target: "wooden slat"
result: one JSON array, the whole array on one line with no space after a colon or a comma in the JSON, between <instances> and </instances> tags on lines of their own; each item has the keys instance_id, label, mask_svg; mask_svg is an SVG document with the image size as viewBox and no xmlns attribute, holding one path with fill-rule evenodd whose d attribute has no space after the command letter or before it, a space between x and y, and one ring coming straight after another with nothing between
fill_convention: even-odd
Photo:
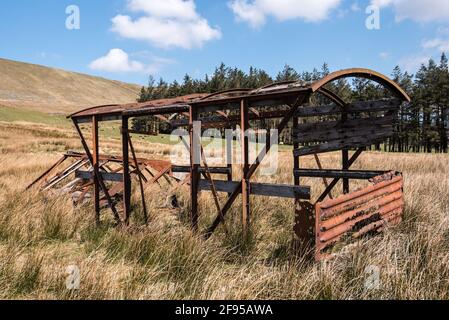
<instances>
[{"instance_id":1,"label":"wooden slat","mask_svg":"<svg viewBox=\"0 0 449 320\"><path fill-rule=\"evenodd\" d=\"M382 100L378 100L362 102L355 102L347 106L347 114L386 111L395 111L399 110L402 101L398 99L384 99ZM340 114L342 110L340 106L336 104L327 105L304 107L298 109L293 117L308 117L332 115ZM205 126L223 126L227 124L237 123L241 120L238 115L215 115L200 117L199 119ZM252 120L278 118L284 117L288 110L281 110L268 111L258 111L258 114L253 113L249 114L249 119ZM170 124L174 127L188 126L189 122L188 119L179 119L170 121Z\"/></svg>"},{"instance_id":2,"label":"wooden slat","mask_svg":"<svg viewBox=\"0 0 449 320\"><path fill-rule=\"evenodd\" d=\"M231 170L227 167L210 167L208 168L211 174L228 174L230 171ZM172 166L172 170L170 170L174 173L189 173L190 171L190 166ZM200 173L202 173L206 172L206 168L202 167L199 168Z\"/></svg>"},{"instance_id":3,"label":"wooden slat","mask_svg":"<svg viewBox=\"0 0 449 320\"><path fill-rule=\"evenodd\" d=\"M123 174L121 173L113 173L101 172L101 175L104 181L119 182L123 181ZM93 179L94 173L93 175L93 171L85 171L77 170L75 173L76 178L81 178L87 180Z\"/></svg>"},{"instance_id":4,"label":"wooden slat","mask_svg":"<svg viewBox=\"0 0 449 320\"><path fill-rule=\"evenodd\" d=\"M359 148L369 146L381 142L387 138L391 136L391 132L381 132L367 136L358 136L346 139L341 140L337 140L316 145L303 147L304 148L294 150L294 156L302 156L314 154L330 152L344 149L345 148Z\"/></svg>"},{"instance_id":5,"label":"wooden slat","mask_svg":"<svg viewBox=\"0 0 449 320\"><path fill-rule=\"evenodd\" d=\"M394 131L393 125L384 125L380 126L375 124L371 125L366 125L359 128L352 128L348 129L344 128L334 129L336 130L315 131L304 134L293 138L294 142L303 143L322 142L338 140L343 140L358 136L362 137L364 136L368 137L374 134L384 133L392 135Z\"/></svg>"},{"instance_id":6,"label":"wooden slat","mask_svg":"<svg viewBox=\"0 0 449 320\"><path fill-rule=\"evenodd\" d=\"M383 100L365 101L360 101L352 103L347 106L347 113L350 114L366 112L392 111L399 110L402 101L398 99L381 99ZM335 104L328 104L330 105L305 107L298 110L295 116L302 117L307 117L322 116L340 114L342 109L339 105Z\"/></svg>"},{"instance_id":7,"label":"wooden slat","mask_svg":"<svg viewBox=\"0 0 449 320\"><path fill-rule=\"evenodd\" d=\"M293 131L293 135L308 134L318 132L323 132L331 130L348 129L346 130L352 129L361 128L368 125L388 125L393 123L397 115L389 115L382 117L374 117L355 119L351 119L344 121L324 121L320 122L306 123L298 125L298 128Z\"/></svg>"},{"instance_id":8,"label":"wooden slat","mask_svg":"<svg viewBox=\"0 0 449 320\"><path fill-rule=\"evenodd\" d=\"M294 171L295 176L304 177L308 177L331 178L343 178L354 179L367 180L380 175L387 173L384 171L373 171L353 170L349 170L345 171L341 170L323 169L319 170L313 169L299 169Z\"/></svg>"},{"instance_id":9,"label":"wooden slat","mask_svg":"<svg viewBox=\"0 0 449 320\"><path fill-rule=\"evenodd\" d=\"M250 183L251 195L266 196L277 197L290 198L294 198L298 197L299 199L310 200L310 187L298 186L282 185L276 184L254 183ZM214 180L214 184L218 192L224 192L229 193L234 191L240 182L219 180ZM199 189L204 190L211 191L210 183L206 180L202 179L199 183Z\"/></svg>"}]
</instances>

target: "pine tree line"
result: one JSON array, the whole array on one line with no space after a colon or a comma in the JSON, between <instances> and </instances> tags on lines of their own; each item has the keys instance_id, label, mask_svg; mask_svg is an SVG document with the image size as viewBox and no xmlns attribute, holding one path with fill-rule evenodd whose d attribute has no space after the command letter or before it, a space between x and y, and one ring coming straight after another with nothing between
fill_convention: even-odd
<instances>
[{"instance_id":1,"label":"pine tree line","mask_svg":"<svg viewBox=\"0 0 449 320\"><path fill-rule=\"evenodd\" d=\"M444 53L438 63L431 59L426 65L422 65L415 76L401 70L399 66L394 68L390 78L397 82L411 97L413 101L409 104L403 104L399 113L397 124L397 132L387 143L382 145L383 151L400 152L448 152L448 134L449 80L448 59ZM157 83L154 78L150 77L148 86L142 87L138 102L143 102L158 99L175 97L195 93L211 93L238 88L256 89L274 82L300 80L308 82L320 79L329 73L328 65L324 64L320 69L299 73L292 67L287 65L273 78L263 70L251 67L247 73L237 68L228 67L222 63L211 76L206 75L203 79L194 79L189 75L185 75L182 83L175 81L168 83L161 78ZM363 79L355 79L351 80L341 79L327 86L348 102L373 100L382 98L390 94L385 88L371 81ZM153 117L133 119L133 129L139 131L146 131L157 130L168 133L171 129L168 125ZM325 98L317 96L310 103L315 105L329 103ZM285 143L290 143L291 139L289 129L279 138ZM267 120L262 124L266 128L274 128L278 120ZM375 148L380 149L381 145Z\"/></svg>"}]
</instances>

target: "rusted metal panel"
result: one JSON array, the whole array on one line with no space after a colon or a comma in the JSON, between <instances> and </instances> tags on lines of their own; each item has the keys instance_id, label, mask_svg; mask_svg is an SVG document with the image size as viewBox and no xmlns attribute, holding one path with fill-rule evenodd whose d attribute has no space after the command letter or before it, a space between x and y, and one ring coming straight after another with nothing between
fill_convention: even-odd
<instances>
[{"instance_id":1,"label":"rusted metal panel","mask_svg":"<svg viewBox=\"0 0 449 320\"><path fill-rule=\"evenodd\" d=\"M78 118L87 116L91 117L93 115L105 115L120 114L125 111L129 111L141 109L148 109L162 107L166 106L168 107L180 104L186 104L201 98L207 96L207 94L191 94L174 98L153 100L148 102L138 103L132 103L120 105L106 105L95 107L88 108L77 112L72 114L67 117L72 118Z\"/></svg>"},{"instance_id":2,"label":"rusted metal panel","mask_svg":"<svg viewBox=\"0 0 449 320\"><path fill-rule=\"evenodd\" d=\"M296 235L297 245L298 250L301 254L312 252L311 248L313 248L315 232L315 213L314 215L315 208L313 204L307 201L301 201L300 202L298 198L295 202L295 220L294 231Z\"/></svg>"},{"instance_id":3,"label":"rusted metal panel","mask_svg":"<svg viewBox=\"0 0 449 320\"><path fill-rule=\"evenodd\" d=\"M316 235L316 259L318 260L330 254L335 244L339 242L350 242L352 240L371 233L378 233L380 229L386 225L393 225L398 224L401 220L404 207L403 184L403 178L401 174L395 172L392 172L376 177L370 180L373 184L363 189L341 196L337 198L317 203L315 207L316 225L315 231Z\"/></svg>"}]
</instances>

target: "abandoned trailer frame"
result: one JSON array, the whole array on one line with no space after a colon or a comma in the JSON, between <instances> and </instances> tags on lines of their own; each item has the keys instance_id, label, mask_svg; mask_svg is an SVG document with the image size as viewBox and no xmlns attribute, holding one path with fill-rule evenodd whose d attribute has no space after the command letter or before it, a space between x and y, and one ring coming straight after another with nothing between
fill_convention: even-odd
<instances>
[{"instance_id":1,"label":"abandoned trailer frame","mask_svg":"<svg viewBox=\"0 0 449 320\"><path fill-rule=\"evenodd\" d=\"M77 176L87 178L92 186L96 221L100 222L101 199L112 211L117 223L128 223L131 215L131 174L136 175L139 184L145 219L147 215L144 194L143 159L139 163L131 139L131 133L139 133L129 129L129 119L139 117L154 116L167 123L173 128L186 127L189 131L190 166L176 166L178 172L188 172L190 187L191 206L190 221L192 229L198 230L198 195L200 191L211 191L214 199L216 216L212 224L204 230L205 237L209 238L224 219L239 195L242 199L241 221L244 235L248 231L251 220L250 195L292 198L295 204L296 218L294 230L302 245L314 243L316 260L325 257L334 244L345 239L357 238L367 233L382 231L386 224L400 223L404 205L402 175L398 172L353 170L349 169L367 147L381 143L394 134L395 122L402 103L410 102L410 98L399 85L383 75L371 70L358 68L344 70L332 73L320 80L312 83L297 81L277 83L254 90L238 89L212 94L195 94L176 98L121 105L110 105L91 108L70 115L85 151L85 163L89 164L91 172L78 172ZM250 122L280 118L277 129L280 134L292 121L293 155L293 185L285 185L250 182L264 157L270 150L273 136L269 135L265 145L254 163L250 163L248 136L244 133L251 128ZM201 138L194 135L193 126L199 120L202 128L232 129L238 123L241 134L240 140L243 163L240 167L242 179L233 182L232 139L226 139L227 163L224 167L209 166L202 148L194 148L195 142L201 143ZM347 103L327 86L338 79L355 77L371 80L383 86L393 97L375 101L359 101ZM113 160L121 163L121 168L110 173L102 169L104 156L99 154L99 142L98 127L100 121L121 121L122 156ZM341 150L342 169L323 169L318 154ZM301 185L301 177L312 177L322 179L325 187L324 192L312 203L310 187ZM122 188L123 212L117 208L105 183L111 181L119 182ZM373 185L361 190L350 193L350 183L352 179L370 180ZM300 156L314 155L318 169L301 169ZM80 128L80 124L92 124L92 145L90 149ZM308 106L310 99L315 93L333 102L327 105ZM343 183L343 196L334 199L331 192L341 179ZM175 167L169 163L159 173L157 178L172 173ZM220 204L219 191L228 194L225 204ZM211 174L224 174L227 180L214 180ZM42 180L60 163L58 162L36 181ZM350 150L356 150L350 158Z\"/></svg>"}]
</instances>

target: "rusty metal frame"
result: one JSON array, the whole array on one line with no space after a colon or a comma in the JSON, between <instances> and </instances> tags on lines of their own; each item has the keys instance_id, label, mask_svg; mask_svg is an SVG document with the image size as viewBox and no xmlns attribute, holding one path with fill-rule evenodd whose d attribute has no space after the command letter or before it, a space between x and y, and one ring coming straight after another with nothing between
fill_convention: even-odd
<instances>
[{"instance_id":1,"label":"rusty metal frame","mask_svg":"<svg viewBox=\"0 0 449 320\"><path fill-rule=\"evenodd\" d=\"M110 208L113 214L113 216L117 224L120 224L121 222L119 214L109 194L109 192L105 184L101 175L100 174L97 166L95 166L93 157L85 139L79 126L78 122L74 118L73 122L82 144L87 156L90 163L93 168L94 176L94 181L99 184L99 185L106 197ZM98 140L93 144L98 145Z\"/></svg>"},{"instance_id":2,"label":"rusty metal frame","mask_svg":"<svg viewBox=\"0 0 449 320\"><path fill-rule=\"evenodd\" d=\"M116 220L121 220L104 184L103 175L99 169L101 158L98 151L98 122L116 120L121 120L122 148L123 211L124 215L123 222L127 224L131 215L131 174L137 173L145 213L147 217L144 194L142 175L132 142L128 123L130 118L152 115L174 127L188 127L190 142L188 146L190 153L190 167L181 169L189 172L189 179L184 179L183 184L189 181L191 201L190 223L193 230L199 230L199 221L198 193L202 190L211 190L217 211L217 215L210 226L204 231L205 239L209 238L221 223L239 195L242 195L242 211L241 222L244 235L248 234L251 218L250 196L259 194L282 196L281 189L287 191L284 195L295 198L295 207L304 214L299 220L305 227L299 227L299 232L305 241L309 235L309 225L314 216L312 203L304 200L310 200L310 189L301 186L301 177L308 175L322 179L325 189L316 201L319 205L328 195L334 201L332 191L339 181L343 179L343 193L350 197L350 180L362 177L371 177L376 173L349 170L367 145L375 139L362 143L355 139L333 145L300 149L300 141L294 141L293 163L294 168L294 186L284 186L275 192L276 185L267 185L252 183L251 179L258 168L265 154L270 151L272 137L270 134L266 144L254 163L249 163L248 139L244 132L250 127L250 121L254 121L272 118L282 118L276 129L281 132L293 121L293 133L305 126L299 122L301 118L332 114L341 114L341 124L348 124L354 120L348 119L348 114L375 111L385 111L388 116L379 120L379 126L391 122L401 103L410 101L409 97L400 86L387 77L372 70L357 68L333 72L320 80L310 83L299 81L290 81L272 84L255 90L243 89L236 89L210 94L197 94L169 99L162 99L148 102L123 105L111 105L85 109L70 116L79 135L88 160L93 168L96 220L99 221L98 195L101 189L105 195ZM201 139L194 134L194 124L199 120L201 128L229 128L240 123L243 165L241 181L233 181L232 176L232 141L227 141L227 169L209 167L202 148L198 151L195 145L201 145ZM397 99L348 104L334 92L327 88L327 84L339 79L357 77L373 80L388 89ZM318 152L340 151L342 156L342 170L323 169ZM93 123L93 155L90 150L79 127L79 123ZM300 157L306 154L313 154L318 170L306 171L300 168ZM329 99L334 104L325 106L304 106L315 92ZM154 175L151 181L156 182L175 167L167 166ZM221 190L228 193L227 201L221 206L218 194ZM213 180L212 176L214 172L227 175L227 180ZM386 128L375 138L382 139L390 133L390 128ZM269 106L271 111L263 111L258 108ZM332 132L336 137L340 136L339 129ZM203 175L209 186L205 189ZM128 157L131 148L132 162ZM350 149L356 152L350 157ZM327 178L334 178L329 183ZM133 162L135 168L130 170ZM42 175L47 176L51 170Z\"/></svg>"}]
</instances>

